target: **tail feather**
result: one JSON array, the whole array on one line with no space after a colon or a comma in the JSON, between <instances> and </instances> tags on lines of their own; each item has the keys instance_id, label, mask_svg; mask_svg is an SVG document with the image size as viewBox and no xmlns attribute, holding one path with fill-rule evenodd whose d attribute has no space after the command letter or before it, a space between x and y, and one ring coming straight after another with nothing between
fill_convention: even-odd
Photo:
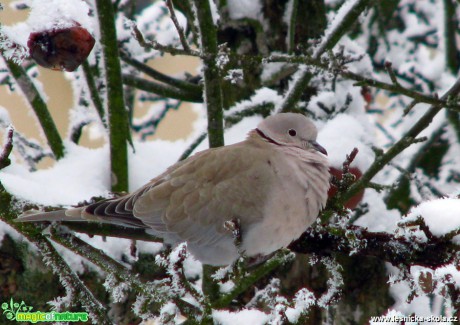
<instances>
[{"instance_id":1,"label":"tail feather","mask_svg":"<svg viewBox=\"0 0 460 325\"><path fill-rule=\"evenodd\" d=\"M49 211L51 212L46 212L35 210L31 210L24 213L14 220L17 222L35 222L46 221L50 222L57 221L87 221L82 215L82 208L74 208L76 209Z\"/></svg>"},{"instance_id":2,"label":"tail feather","mask_svg":"<svg viewBox=\"0 0 460 325\"><path fill-rule=\"evenodd\" d=\"M17 222L45 222L43 221L52 222L95 222L113 224L125 227L136 228L149 228L137 218L124 215L113 215L109 216L103 215L95 215L86 211L87 207L81 207L79 208L73 208L46 212L35 210L31 210L27 211L14 220Z\"/></svg>"}]
</instances>

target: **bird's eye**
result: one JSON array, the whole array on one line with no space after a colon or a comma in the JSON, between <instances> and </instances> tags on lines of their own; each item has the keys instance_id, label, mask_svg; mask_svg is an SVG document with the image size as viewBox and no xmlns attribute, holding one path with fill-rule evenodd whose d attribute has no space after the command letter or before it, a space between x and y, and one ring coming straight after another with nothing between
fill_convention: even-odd
<instances>
[{"instance_id":1,"label":"bird's eye","mask_svg":"<svg viewBox=\"0 0 460 325\"><path fill-rule=\"evenodd\" d=\"M296 130L292 129L289 129L288 132L289 135L293 137L296 136L297 133Z\"/></svg>"}]
</instances>

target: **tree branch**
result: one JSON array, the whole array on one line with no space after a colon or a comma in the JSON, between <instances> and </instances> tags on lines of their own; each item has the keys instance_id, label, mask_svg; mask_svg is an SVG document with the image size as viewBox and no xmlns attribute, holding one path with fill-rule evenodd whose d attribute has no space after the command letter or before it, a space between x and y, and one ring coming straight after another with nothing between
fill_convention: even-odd
<instances>
[{"instance_id":1,"label":"tree branch","mask_svg":"<svg viewBox=\"0 0 460 325\"><path fill-rule=\"evenodd\" d=\"M128 191L128 160L127 145L131 138L130 137L128 114L125 106L118 47L115 25L115 15L111 0L96 0L97 13L100 27L102 49L104 60L104 73L107 90L107 100L109 129L112 182L112 191L117 192L121 192Z\"/></svg>"},{"instance_id":2,"label":"tree branch","mask_svg":"<svg viewBox=\"0 0 460 325\"><path fill-rule=\"evenodd\" d=\"M344 15L339 17L341 19L340 22L332 26L333 28L326 30L326 34L321 42L314 50L313 55L313 59L318 59L327 51L332 49L340 39L356 21L360 15L367 7L370 1L371 0L356 0L354 4L349 8L344 8L349 10ZM301 69L299 69L297 79L295 79L294 84L286 95L278 110L283 111L287 111L295 106L299 100L304 90L311 80L311 75L309 71ZM343 6L347 5L348 1Z\"/></svg>"},{"instance_id":3,"label":"tree branch","mask_svg":"<svg viewBox=\"0 0 460 325\"><path fill-rule=\"evenodd\" d=\"M184 29L180 25L177 19L175 12L174 6L172 0L166 0L166 4L169 10L171 17L172 20L177 30L182 46L185 51L190 52L191 50L190 46L189 46L185 36Z\"/></svg>"},{"instance_id":4,"label":"tree branch","mask_svg":"<svg viewBox=\"0 0 460 325\"><path fill-rule=\"evenodd\" d=\"M60 159L64 157L65 150L63 142L46 104L35 85L26 72L21 66L16 64L12 61L5 58L3 52L0 52L11 74L22 91L27 101L34 111L46 138L48 144L56 159Z\"/></svg>"},{"instance_id":5,"label":"tree branch","mask_svg":"<svg viewBox=\"0 0 460 325\"><path fill-rule=\"evenodd\" d=\"M430 107L426 113L420 118L408 132L385 153L376 157L373 163L357 182L356 182L340 197L341 202L345 202L352 197L362 189L364 189L374 176L381 170L395 157L413 143L414 139L431 123L436 114L440 112L443 107L442 105L435 105ZM441 98L441 100L447 100L449 97L458 95L460 92L460 77L455 83Z\"/></svg>"},{"instance_id":6,"label":"tree branch","mask_svg":"<svg viewBox=\"0 0 460 325\"><path fill-rule=\"evenodd\" d=\"M99 324L111 324L107 316L107 312L101 303L96 299L92 293L81 281L59 254L53 246L42 233L42 227L38 227L34 224L22 223L13 222L19 213L17 209L17 205L13 198L4 188L0 182L0 219L18 232L37 247L46 264L60 279L61 283L72 297L72 303L79 303L90 313L93 322Z\"/></svg>"},{"instance_id":7,"label":"tree branch","mask_svg":"<svg viewBox=\"0 0 460 325\"><path fill-rule=\"evenodd\" d=\"M179 88L181 90L193 93L199 93L201 94L203 90L202 86L186 81L178 79L173 78L160 72L141 62L133 58L129 57L129 55L123 51L121 51L120 56L123 61L132 66L138 70L159 81L167 84L171 86Z\"/></svg>"},{"instance_id":8,"label":"tree branch","mask_svg":"<svg viewBox=\"0 0 460 325\"><path fill-rule=\"evenodd\" d=\"M440 267L452 261L459 249L459 246L441 237L434 237L431 241L424 243L417 243L405 237L397 237L392 234L384 232L371 232L364 228L351 225L344 227L326 227L319 230L310 228L297 240L290 245L288 248L297 253L309 254L314 253L322 256L337 253L349 255L372 256L391 263L396 266L405 265L418 265L433 268Z\"/></svg>"},{"instance_id":9,"label":"tree branch","mask_svg":"<svg viewBox=\"0 0 460 325\"><path fill-rule=\"evenodd\" d=\"M10 126L7 130L6 142L1 153L0 154L0 170L10 165L11 164L11 160L9 159L9 155L10 155L13 148L13 137L14 129Z\"/></svg>"},{"instance_id":10,"label":"tree branch","mask_svg":"<svg viewBox=\"0 0 460 325\"><path fill-rule=\"evenodd\" d=\"M412 98L418 102L422 103L426 103L434 105L442 105L445 107L459 109L458 105L453 106L446 100L442 100L435 96L430 96L404 87L399 84L387 83L370 78L364 77L356 73L343 69L334 70L327 64L308 56L287 56L273 55L267 58L258 57L246 58L258 61L262 60L268 62L303 63L307 65L311 65L333 73L336 73L346 79L354 80L358 82L353 86L367 86L386 90L396 94L400 94Z\"/></svg>"},{"instance_id":11,"label":"tree branch","mask_svg":"<svg viewBox=\"0 0 460 325\"><path fill-rule=\"evenodd\" d=\"M223 120L223 99L222 94L221 79L217 62L218 47L217 38L217 31L212 18L210 5L208 0L193 0L194 4L194 9L197 21L198 28L201 36L200 41L201 53L203 57L204 93L203 95L207 110L208 126L209 144L210 148L224 145Z\"/></svg>"},{"instance_id":12,"label":"tree branch","mask_svg":"<svg viewBox=\"0 0 460 325\"><path fill-rule=\"evenodd\" d=\"M88 88L89 89L90 97L97 112L103 125L107 128L107 122L105 118L106 113L105 112L103 103L100 96L99 91L96 86L96 85L91 68L87 60L85 60L82 65L83 72L85 77Z\"/></svg>"},{"instance_id":13,"label":"tree branch","mask_svg":"<svg viewBox=\"0 0 460 325\"><path fill-rule=\"evenodd\" d=\"M133 22L132 27L132 33L135 38L139 43L140 45L146 49L154 49L164 53L168 53L172 55L185 55L192 56L201 57L200 53L192 49L186 50L177 48L173 46L167 45L163 45L154 40L152 41L146 41L144 37L135 24Z\"/></svg>"},{"instance_id":14,"label":"tree branch","mask_svg":"<svg viewBox=\"0 0 460 325\"><path fill-rule=\"evenodd\" d=\"M128 74L123 74L123 84L148 92L156 94L162 97L169 98L177 99L183 101L198 103L202 103L203 99L201 93L197 92L193 93L194 92L185 91L175 88L157 83L141 78Z\"/></svg>"},{"instance_id":15,"label":"tree branch","mask_svg":"<svg viewBox=\"0 0 460 325\"><path fill-rule=\"evenodd\" d=\"M254 269L250 273L245 275L230 292L222 296L212 304L214 308L222 308L226 307L237 297L241 294L245 292L255 283L260 279L267 275L271 273L279 267L291 261L292 261L293 255L286 254L286 250L282 250L275 253L277 254L265 262L261 264Z\"/></svg>"}]
</instances>

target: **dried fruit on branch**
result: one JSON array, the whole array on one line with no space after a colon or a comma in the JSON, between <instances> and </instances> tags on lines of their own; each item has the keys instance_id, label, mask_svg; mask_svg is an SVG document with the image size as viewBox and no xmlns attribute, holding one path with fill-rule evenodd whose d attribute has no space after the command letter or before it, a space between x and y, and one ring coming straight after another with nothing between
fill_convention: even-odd
<instances>
[{"instance_id":1,"label":"dried fruit on branch","mask_svg":"<svg viewBox=\"0 0 460 325\"><path fill-rule=\"evenodd\" d=\"M71 27L54 29L31 33L27 44L29 49L30 56L41 66L55 70L73 71L87 58L95 43L95 40L87 30L76 23L76 25Z\"/></svg>"}]
</instances>

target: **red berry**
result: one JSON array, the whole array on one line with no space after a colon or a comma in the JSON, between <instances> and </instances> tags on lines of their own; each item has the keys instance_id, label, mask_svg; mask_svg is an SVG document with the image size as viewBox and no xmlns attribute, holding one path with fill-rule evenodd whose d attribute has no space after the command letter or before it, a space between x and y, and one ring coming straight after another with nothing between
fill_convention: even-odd
<instances>
[{"instance_id":1,"label":"red berry","mask_svg":"<svg viewBox=\"0 0 460 325\"><path fill-rule=\"evenodd\" d=\"M373 96L370 88L366 86L363 86L361 89L361 95L362 95L364 100L366 104L365 105L366 110L368 110L369 109L371 104L373 100Z\"/></svg>"},{"instance_id":2,"label":"red berry","mask_svg":"<svg viewBox=\"0 0 460 325\"><path fill-rule=\"evenodd\" d=\"M347 201L344 205L347 208L353 210L361 201L364 195L364 190L361 190L361 191ZM342 178L342 171L336 168L332 167L330 167L330 173L338 179L341 180ZM356 167L350 167L349 172L354 175L355 175L357 181L362 175L362 172ZM337 187L333 186L332 184L328 192L328 197L330 198L334 196L337 192Z\"/></svg>"},{"instance_id":3,"label":"red berry","mask_svg":"<svg viewBox=\"0 0 460 325\"><path fill-rule=\"evenodd\" d=\"M74 71L88 56L94 46L95 40L87 30L79 25L60 29L54 29L31 33L27 44L29 49L30 56L41 66L55 70L59 70Z\"/></svg>"}]
</instances>

